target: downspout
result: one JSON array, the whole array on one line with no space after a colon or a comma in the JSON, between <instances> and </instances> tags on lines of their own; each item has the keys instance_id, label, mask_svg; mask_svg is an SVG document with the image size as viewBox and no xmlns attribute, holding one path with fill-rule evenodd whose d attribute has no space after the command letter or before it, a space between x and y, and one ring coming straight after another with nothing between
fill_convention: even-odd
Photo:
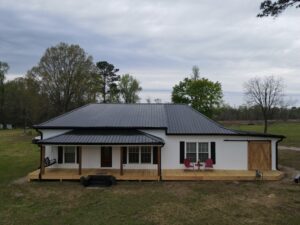
<instances>
[{"instance_id":1,"label":"downspout","mask_svg":"<svg viewBox=\"0 0 300 225\"><path fill-rule=\"evenodd\" d=\"M278 165L278 143L282 141L283 139L282 137L280 140L276 141L276 170L279 170Z\"/></svg>"}]
</instances>

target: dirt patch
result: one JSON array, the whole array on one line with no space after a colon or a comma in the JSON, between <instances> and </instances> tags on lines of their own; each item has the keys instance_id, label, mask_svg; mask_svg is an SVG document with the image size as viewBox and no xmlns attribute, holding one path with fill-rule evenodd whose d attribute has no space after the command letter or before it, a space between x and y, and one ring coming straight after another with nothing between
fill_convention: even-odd
<instances>
[{"instance_id":1,"label":"dirt patch","mask_svg":"<svg viewBox=\"0 0 300 225\"><path fill-rule=\"evenodd\" d=\"M284 182L288 182L292 181L295 176L299 174L300 174L300 171L295 169L294 168L280 165L279 168L279 169L285 173L285 175L282 181Z\"/></svg>"},{"instance_id":2,"label":"dirt patch","mask_svg":"<svg viewBox=\"0 0 300 225\"><path fill-rule=\"evenodd\" d=\"M18 185L22 184L27 183L27 177L25 176L20 178L19 178L13 181L12 184L17 184Z\"/></svg>"}]
</instances>

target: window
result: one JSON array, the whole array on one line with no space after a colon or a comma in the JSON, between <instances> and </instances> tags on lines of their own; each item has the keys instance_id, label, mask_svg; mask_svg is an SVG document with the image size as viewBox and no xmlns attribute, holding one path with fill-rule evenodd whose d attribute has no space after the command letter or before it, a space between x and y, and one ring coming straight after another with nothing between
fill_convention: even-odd
<instances>
[{"instance_id":1,"label":"window","mask_svg":"<svg viewBox=\"0 0 300 225\"><path fill-rule=\"evenodd\" d=\"M192 162L196 162L197 160L197 149L196 149L197 147L196 142L187 142L187 146L186 144L187 149L185 150L187 150L186 153L186 158L190 160Z\"/></svg>"},{"instance_id":2,"label":"window","mask_svg":"<svg viewBox=\"0 0 300 225\"><path fill-rule=\"evenodd\" d=\"M141 163L151 163L151 147L149 146L142 146L141 149Z\"/></svg>"},{"instance_id":3,"label":"window","mask_svg":"<svg viewBox=\"0 0 300 225\"><path fill-rule=\"evenodd\" d=\"M198 143L198 161L203 162L205 162L209 157L209 152L208 143L203 142L201 143L202 142Z\"/></svg>"},{"instance_id":4,"label":"window","mask_svg":"<svg viewBox=\"0 0 300 225\"><path fill-rule=\"evenodd\" d=\"M139 147L129 147L129 163L139 163Z\"/></svg>"},{"instance_id":5,"label":"window","mask_svg":"<svg viewBox=\"0 0 300 225\"><path fill-rule=\"evenodd\" d=\"M75 163L75 153L76 155L75 147L74 147L66 146L68 147L64 147L64 163Z\"/></svg>"}]
</instances>

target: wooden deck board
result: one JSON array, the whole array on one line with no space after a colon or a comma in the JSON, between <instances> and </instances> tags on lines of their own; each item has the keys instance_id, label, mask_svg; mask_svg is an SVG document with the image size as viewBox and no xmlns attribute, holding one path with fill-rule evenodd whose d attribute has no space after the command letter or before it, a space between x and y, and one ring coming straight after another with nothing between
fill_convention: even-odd
<instances>
[{"instance_id":1,"label":"wooden deck board","mask_svg":"<svg viewBox=\"0 0 300 225\"><path fill-rule=\"evenodd\" d=\"M46 168L45 173L42 178L44 180L79 180L81 176L85 176L89 175L100 174L112 175L116 177L117 180L159 180L159 176L157 174L157 170L124 170L124 175L121 176L119 169L82 169L82 175L78 175L78 169L64 169ZM250 180L255 180L255 171L228 170L222 170L202 171L194 170L196 171L174 170L162 170L162 180L170 181L183 180L187 181L208 180L226 180L230 181L235 180L245 181ZM280 171L266 171L262 174L264 175L263 180L280 180L284 174ZM36 170L28 174L28 180L39 180L39 170Z\"/></svg>"}]
</instances>

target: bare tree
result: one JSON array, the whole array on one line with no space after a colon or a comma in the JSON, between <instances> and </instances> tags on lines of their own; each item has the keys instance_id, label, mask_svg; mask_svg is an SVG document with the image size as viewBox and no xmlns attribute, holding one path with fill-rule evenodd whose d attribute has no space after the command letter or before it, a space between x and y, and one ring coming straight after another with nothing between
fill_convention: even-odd
<instances>
[{"instance_id":1,"label":"bare tree","mask_svg":"<svg viewBox=\"0 0 300 225\"><path fill-rule=\"evenodd\" d=\"M245 96L249 105L257 105L260 107L264 120L264 133L267 133L268 127L268 121L274 112L274 108L282 105L284 101L283 96L284 98L284 86L282 78L276 78L273 76L269 76L262 79L257 77L250 80L244 84L245 88Z\"/></svg>"}]
</instances>

